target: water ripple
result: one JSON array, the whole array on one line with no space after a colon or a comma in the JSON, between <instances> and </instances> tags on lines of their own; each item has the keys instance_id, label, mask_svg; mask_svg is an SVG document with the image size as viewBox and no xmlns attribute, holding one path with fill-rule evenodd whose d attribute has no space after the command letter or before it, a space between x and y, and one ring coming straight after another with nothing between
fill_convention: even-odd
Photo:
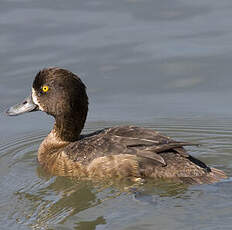
<instances>
[{"instance_id":1,"label":"water ripple","mask_svg":"<svg viewBox=\"0 0 232 230\"><path fill-rule=\"evenodd\" d=\"M5 189L0 195L0 208L1 212L0 219L7 219L8 226L28 226L34 229L46 229L53 226L81 226L85 226L88 222L84 216L88 216L94 223L110 224L115 224L115 218L108 213L116 207L121 211L116 215L123 220L122 212L124 214L130 210L130 215L140 217L144 215L150 216L155 206L159 213L166 212L167 206L173 211L176 206L186 208L188 213L187 203L191 201L195 210L203 210L204 206L200 202L213 202L215 194L220 193L220 202L224 202L223 192L226 197L226 189L222 191L217 185L212 185L194 190L190 190L185 186L176 184L172 182L160 182L155 184L152 182L147 182L144 186L136 188L133 193L121 192L110 184L106 187L100 184L96 185L85 181L77 181L70 178L56 177L52 177L41 169L36 162L36 153L40 143L48 133L41 131L34 133L29 133L16 138L11 138L4 142L0 143L0 172L2 176L0 186ZM232 149L231 142L232 132L229 125L231 120L226 120L216 123L213 121L176 119L170 120L162 119L158 119L150 123L137 123L137 125L157 130L170 136L175 139L198 142L204 144L198 148L190 148L191 153L197 156L213 166L217 166L227 172L231 175L232 163ZM121 123L113 122L88 122L84 131L86 133L100 129L117 125L124 125L128 122ZM138 209L137 202L140 202L140 209L135 213L132 208ZM225 184L231 183L230 179L221 182ZM206 198L206 193L212 194ZM142 206L146 205L146 211ZM222 206L226 209L228 206ZM195 215L196 220L199 217ZM127 185L119 185L124 187Z\"/></svg>"}]
</instances>

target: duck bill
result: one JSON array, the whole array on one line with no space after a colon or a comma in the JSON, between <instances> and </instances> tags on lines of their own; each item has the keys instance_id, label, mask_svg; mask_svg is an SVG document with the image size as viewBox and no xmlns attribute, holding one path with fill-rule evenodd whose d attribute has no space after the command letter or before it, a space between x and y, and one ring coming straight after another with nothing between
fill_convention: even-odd
<instances>
[{"instance_id":1,"label":"duck bill","mask_svg":"<svg viewBox=\"0 0 232 230\"><path fill-rule=\"evenodd\" d=\"M6 114L10 116L14 116L22 114L28 112L36 111L38 110L38 106L33 102L32 97L33 96L28 96L30 97L25 98L22 102L13 106L8 109L7 108Z\"/></svg>"}]
</instances>

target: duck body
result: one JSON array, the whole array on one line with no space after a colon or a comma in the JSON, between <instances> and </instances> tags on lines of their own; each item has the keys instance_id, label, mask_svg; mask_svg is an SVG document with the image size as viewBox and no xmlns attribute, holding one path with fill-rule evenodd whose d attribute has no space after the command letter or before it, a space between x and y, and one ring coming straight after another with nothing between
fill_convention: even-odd
<instances>
[{"instance_id":1,"label":"duck body","mask_svg":"<svg viewBox=\"0 0 232 230\"><path fill-rule=\"evenodd\" d=\"M210 183L215 182L222 178L226 177L222 171L209 168L207 165L188 154L183 146L193 144L185 142L177 142L153 130L143 128L134 126L120 126L101 130L87 135L81 135L79 141L69 142L59 140L53 130L42 143L38 152L38 160L43 167L53 175L78 177L81 178L127 178L135 181L141 178L172 179L188 183Z\"/></svg>"},{"instance_id":2,"label":"duck body","mask_svg":"<svg viewBox=\"0 0 232 230\"><path fill-rule=\"evenodd\" d=\"M10 108L7 112L10 115L17 115L26 112L41 110L55 117L55 123L53 129L40 145L38 152L38 160L41 165L53 175L95 178L128 178L134 180L142 178L173 179L181 181L185 183L212 183L226 177L225 173L217 169L211 168L199 160L188 154L184 147L188 145L196 145L188 142L178 142L153 130L134 126L121 126L104 129L87 135L81 135L88 111L88 98L86 92L85 86L82 82L76 75L69 71L55 67L42 70L37 74L33 83L32 95L21 103Z\"/></svg>"}]
</instances>

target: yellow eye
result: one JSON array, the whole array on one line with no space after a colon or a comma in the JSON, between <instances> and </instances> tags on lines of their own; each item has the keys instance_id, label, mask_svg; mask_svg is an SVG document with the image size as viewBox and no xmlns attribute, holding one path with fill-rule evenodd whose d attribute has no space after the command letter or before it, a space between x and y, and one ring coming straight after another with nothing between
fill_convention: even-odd
<instances>
[{"instance_id":1,"label":"yellow eye","mask_svg":"<svg viewBox=\"0 0 232 230\"><path fill-rule=\"evenodd\" d=\"M47 92L49 89L49 87L45 85L45 86L42 87L43 92Z\"/></svg>"}]
</instances>

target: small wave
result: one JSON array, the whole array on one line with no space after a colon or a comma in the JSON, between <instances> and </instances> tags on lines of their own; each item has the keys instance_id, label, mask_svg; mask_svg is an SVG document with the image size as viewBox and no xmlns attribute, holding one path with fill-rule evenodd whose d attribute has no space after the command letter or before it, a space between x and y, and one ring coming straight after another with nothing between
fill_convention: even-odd
<instances>
[{"instance_id":1,"label":"small wave","mask_svg":"<svg viewBox=\"0 0 232 230\"><path fill-rule=\"evenodd\" d=\"M40 132L27 134L19 137L9 139L9 137L6 142L0 143L0 158L4 157L8 154L13 153L11 152L16 152L27 147L35 144L42 141L47 134L43 131Z\"/></svg>"}]
</instances>

